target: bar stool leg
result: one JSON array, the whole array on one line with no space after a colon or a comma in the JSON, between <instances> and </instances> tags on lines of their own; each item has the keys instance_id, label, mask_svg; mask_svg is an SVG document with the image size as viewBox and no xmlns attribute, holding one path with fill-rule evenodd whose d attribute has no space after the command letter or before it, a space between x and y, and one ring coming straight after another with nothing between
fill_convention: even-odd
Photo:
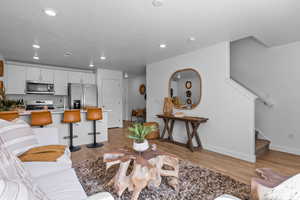
<instances>
[{"instance_id":1,"label":"bar stool leg","mask_svg":"<svg viewBox=\"0 0 300 200\"><path fill-rule=\"evenodd\" d=\"M96 130L96 120L93 120L93 139L94 137L93 143L87 145L88 148L96 148L101 147L105 144L99 143L97 143L96 140L96 133L97 135Z\"/></svg>"},{"instance_id":2,"label":"bar stool leg","mask_svg":"<svg viewBox=\"0 0 300 200\"><path fill-rule=\"evenodd\" d=\"M70 144L69 148L71 152L75 152L80 150L82 148L79 146L73 146L73 136L74 138L73 133L73 125L74 124L70 123Z\"/></svg>"}]
</instances>

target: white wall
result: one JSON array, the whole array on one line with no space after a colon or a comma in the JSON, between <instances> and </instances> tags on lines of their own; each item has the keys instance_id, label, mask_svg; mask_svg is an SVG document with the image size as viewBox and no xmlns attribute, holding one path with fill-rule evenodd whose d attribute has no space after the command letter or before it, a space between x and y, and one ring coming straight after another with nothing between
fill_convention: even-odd
<instances>
[{"instance_id":1,"label":"white wall","mask_svg":"<svg viewBox=\"0 0 300 200\"><path fill-rule=\"evenodd\" d=\"M130 115L133 109L141 109L146 108L146 101L143 94L142 96L139 92L139 88L141 84L145 84L146 86L146 76L144 75L145 76L141 75L143 76L139 76L133 77L128 79L128 110Z\"/></svg>"},{"instance_id":2,"label":"white wall","mask_svg":"<svg viewBox=\"0 0 300 200\"><path fill-rule=\"evenodd\" d=\"M231 74L233 78L241 82L264 97L274 102L274 107L268 107L259 102L256 103L256 126L267 138L271 140L271 148L282 151L298 154L300 154L300 128L299 124L300 120L300 106L299 108L300 96L299 88L300 82L300 42L271 48L267 48L251 37L231 43Z\"/></svg>"},{"instance_id":3,"label":"white wall","mask_svg":"<svg viewBox=\"0 0 300 200\"><path fill-rule=\"evenodd\" d=\"M124 77L123 82L123 120L129 120L130 118L130 114L128 102L128 79L125 79Z\"/></svg>"},{"instance_id":4,"label":"white wall","mask_svg":"<svg viewBox=\"0 0 300 200\"><path fill-rule=\"evenodd\" d=\"M206 124L202 124L199 129L199 134L205 149L221 153L252 162L255 162L254 116L254 103L255 97L247 91L236 84L229 79L230 67L230 48L228 42L224 42L189 53L151 64L147 65L146 69L147 81L147 120L161 122L156 116L156 114L162 113L164 97L168 96L168 82L171 75L177 70L187 68L193 68L199 72L202 78L202 99L198 107L192 110L182 112L188 115L210 118ZM184 123L176 122L174 129L174 140L181 142L186 142L187 140Z\"/></svg>"}]
</instances>

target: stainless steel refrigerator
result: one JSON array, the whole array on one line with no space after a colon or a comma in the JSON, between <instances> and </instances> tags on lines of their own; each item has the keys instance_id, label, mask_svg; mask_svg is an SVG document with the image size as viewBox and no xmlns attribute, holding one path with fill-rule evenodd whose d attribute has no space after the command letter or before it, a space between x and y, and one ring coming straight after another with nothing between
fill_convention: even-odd
<instances>
[{"instance_id":1,"label":"stainless steel refrigerator","mask_svg":"<svg viewBox=\"0 0 300 200\"><path fill-rule=\"evenodd\" d=\"M98 106L98 92L97 85L93 84L85 84L69 83L68 86L68 100L69 108L72 109L81 109L90 106L94 106L92 107Z\"/></svg>"}]
</instances>

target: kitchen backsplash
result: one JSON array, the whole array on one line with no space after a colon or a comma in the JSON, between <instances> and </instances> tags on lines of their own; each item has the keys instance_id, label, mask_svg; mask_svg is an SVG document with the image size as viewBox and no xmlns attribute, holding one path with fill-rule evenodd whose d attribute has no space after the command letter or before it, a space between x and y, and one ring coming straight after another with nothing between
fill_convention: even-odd
<instances>
[{"instance_id":1,"label":"kitchen backsplash","mask_svg":"<svg viewBox=\"0 0 300 200\"><path fill-rule=\"evenodd\" d=\"M54 106L57 108L63 108L65 104L65 107L68 107L68 101L67 96L62 96L46 95L42 95L28 94L26 95L7 95L7 98L11 100L14 100L23 99L26 105L27 105L28 102L38 100L52 100L54 102Z\"/></svg>"}]
</instances>

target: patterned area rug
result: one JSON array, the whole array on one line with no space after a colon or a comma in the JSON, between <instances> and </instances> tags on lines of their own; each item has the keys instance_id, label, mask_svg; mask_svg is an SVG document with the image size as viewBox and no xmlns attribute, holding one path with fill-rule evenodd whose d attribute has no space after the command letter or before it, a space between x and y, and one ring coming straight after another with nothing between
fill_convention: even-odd
<instances>
[{"instance_id":1,"label":"patterned area rug","mask_svg":"<svg viewBox=\"0 0 300 200\"><path fill-rule=\"evenodd\" d=\"M139 196L139 200L157 200L161 199L168 200L212 200L223 194L230 194L240 198L243 200L248 200L250 195L250 186L239 182L229 177L205 168L201 168L186 161L180 161L180 165L179 178L180 176L179 184L180 188L178 192L174 191L166 182L166 178L164 178L159 188L151 189L144 189ZM113 167L106 172L102 157L97 160L88 160L78 163L74 167L82 185L88 195L94 194L98 192L106 191L111 193L114 196L115 200L131 200L131 193L126 190L120 198L115 194L113 187L107 187L105 184L113 177L117 170L118 166Z\"/></svg>"}]
</instances>

